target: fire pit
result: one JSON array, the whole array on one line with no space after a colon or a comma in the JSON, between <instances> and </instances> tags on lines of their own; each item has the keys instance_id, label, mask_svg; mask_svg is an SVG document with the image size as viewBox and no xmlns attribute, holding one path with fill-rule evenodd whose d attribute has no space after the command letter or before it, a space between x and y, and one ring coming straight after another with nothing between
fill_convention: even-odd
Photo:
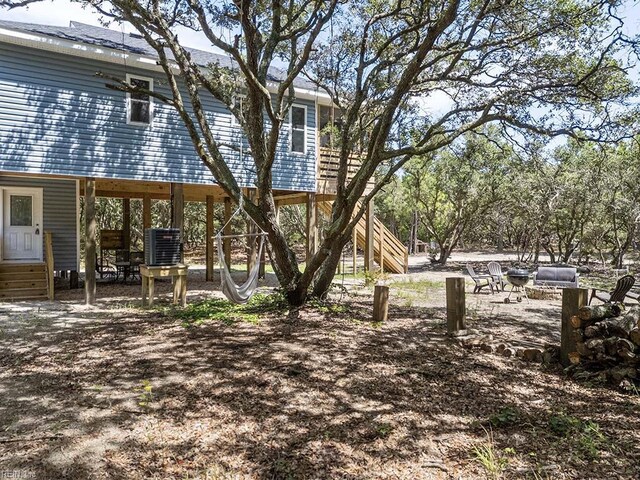
<instances>
[{"instance_id":1,"label":"fire pit","mask_svg":"<svg viewBox=\"0 0 640 480\"><path fill-rule=\"evenodd\" d=\"M516 292L516 298L518 302L522 302L522 297L528 298L526 291L524 287L529 281L529 271L526 269L518 269L514 268L507 271L506 276L507 280L511 285L511 290L509 293L508 297L504 299L504 303L509 304L512 293Z\"/></svg>"}]
</instances>

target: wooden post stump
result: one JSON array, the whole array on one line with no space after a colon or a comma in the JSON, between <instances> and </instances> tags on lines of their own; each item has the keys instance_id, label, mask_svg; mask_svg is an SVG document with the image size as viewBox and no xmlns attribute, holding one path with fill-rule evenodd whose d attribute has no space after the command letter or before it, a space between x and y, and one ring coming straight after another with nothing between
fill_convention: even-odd
<instances>
[{"instance_id":1,"label":"wooden post stump","mask_svg":"<svg viewBox=\"0 0 640 480\"><path fill-rule=\"evenodd\" d=\"M465 295L465 278L461 277L450 277L446 279L447 324L447 330L448 334L454 334L465 329L466 306Z\"/></svg>"},{"instance_id":2,"label":"wooden post stump","mask_svg":"<svg viewBox=\"0 0 640 480\"><path fill-rule=\"evenodd\" d=\"M383 322L387 320L388 316L389 291L389 287L385 285L376 285L374 289L373 319L374 322Z\"/></svg>"},{"instance_id":3,"label":"wooden post stump","mask_svg":"<svg viewBox=\"0 0 640 480\"><path fill-rule=\"evenodd\" d=\"M573 332L574 328L571 322L571 318L578 313L579 309L587 304L588 293L588 289L580 288L564 288L562 296L561 333L561 347L560 358L562 365L566 367L571 364L569 354L576 351L576 343Z\"/></svg>"}]
</instances>

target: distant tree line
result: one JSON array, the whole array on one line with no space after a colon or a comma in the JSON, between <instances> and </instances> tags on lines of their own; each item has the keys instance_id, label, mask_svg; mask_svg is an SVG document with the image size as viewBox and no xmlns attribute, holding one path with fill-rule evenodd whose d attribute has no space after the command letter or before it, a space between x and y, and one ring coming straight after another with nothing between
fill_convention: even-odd
<instances>
[{"instance_id":1,"label":"distant tree line","mask_svg":"<svg viewBox=\"0 0 640 480\"><path fill-rule=\"evenodd\" d=\"M496 131L487 129L479 133L469 133L464 139L433 155L413 159L377 199L378 215L412 248L416 240L429 242L433 247L431 251L434 262L445 263L454 248L475 247L515 250L520 261L538 263L541 253L547 253L553 263L580 263L594 260L620 268L626 255L636 246L639 238L640 208L640 148L637 142L631 140L612 145L601 145L573 140L554 149L543 148L540 144L517 150Z\"/></svg>"}]
</instances>

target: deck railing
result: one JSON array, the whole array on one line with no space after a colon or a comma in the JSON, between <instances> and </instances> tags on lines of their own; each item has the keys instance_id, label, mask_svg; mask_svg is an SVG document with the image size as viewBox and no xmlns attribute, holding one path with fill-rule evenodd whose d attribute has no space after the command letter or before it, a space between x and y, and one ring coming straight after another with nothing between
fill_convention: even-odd
<instances>
[{"instance_id":1,"label":"deck railing","mask_svg":"<svg viewBox=\"0 0 640 480\"><path fill-rule=\"evenodd\" d=\"M338 173L340 166L339 150L327 148L320 148L319 153L318 184L318 193L325 194L335 194L337 190L337 185ZM351 180L359 169L362 162L360 154L354 153L348 157L347 174L347 183ZM370 180L364 193L369 193L374 185L374 181Z\"/></svg>"}]
</instances>

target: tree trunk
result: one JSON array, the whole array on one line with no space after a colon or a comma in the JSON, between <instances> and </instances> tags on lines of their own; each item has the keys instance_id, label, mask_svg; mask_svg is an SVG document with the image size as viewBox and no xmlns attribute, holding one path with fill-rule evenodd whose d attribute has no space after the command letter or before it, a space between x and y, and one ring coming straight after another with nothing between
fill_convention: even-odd
<instances>
[{"instance_id":1,"label":"tree trunk","mask_svg":"<svg viewBox=\"0 0 640 480\"><path fill-rule=\"evenodd\" d=\"M612 262L615 269L622 269L623 267L624 257L626 253L626 249L621 248L617 249L616 249L613 255L613 262Z\"/></svg>"},{"instance_id":2,"label":"tree trunk","mask_svg":"<svg viewBox=\"0 0 640 480\"><path fill-rule=\"evenodd\" d=\"M537 236L535 244L534 255L533 262L534 264L538 264L540 255L541 247L540 240L539 236Z\"/></svg>"},{"instance_id":3,"label":"tree trunk","mask_svg":"<svg viewBox=\"0 0 640 480\"><path fill-rule=\"evenodd\" d=\"M440 245L439 248L439 255L436 261L438 263L444 265L447 261L450 256L453 249L453 246L444 246Z\"/></svg>"},{"instance_id":4,"label":"tree trunk","mask_svg":"<svg viewBox=\"0 0 640 480\"><path fill-rule=\"evenodd\" d=\"M550 248L549 248L545 245L542 246L549 255L550 259L550 263L556 263L556 256L554 251Z\"/></svg>"},{"instance_id":5,"label":"tree trunk","mask_svg":"<svg viewBox=\"0 0 640 480\"><path fill-rule=\"evenodd\" d=\"M338 266L344 246L348 240L341 244L335 245L329 250L329 254L323 262L321 267L317 271L313 288L313 295L320 298L325 298L328 292Z\"/></svg>"},{"instance_id":6,"label":"tree trunk","mask_svg":"<svg viewBox=\"0 0 640 480\"><path fill-rule=\"evenodd\" d=\"M504 238L503 231L504 227L503 227L502 223L500 223L497 235L497 251L500 253L504 251Z\"/></svg>"}]
</instances>

